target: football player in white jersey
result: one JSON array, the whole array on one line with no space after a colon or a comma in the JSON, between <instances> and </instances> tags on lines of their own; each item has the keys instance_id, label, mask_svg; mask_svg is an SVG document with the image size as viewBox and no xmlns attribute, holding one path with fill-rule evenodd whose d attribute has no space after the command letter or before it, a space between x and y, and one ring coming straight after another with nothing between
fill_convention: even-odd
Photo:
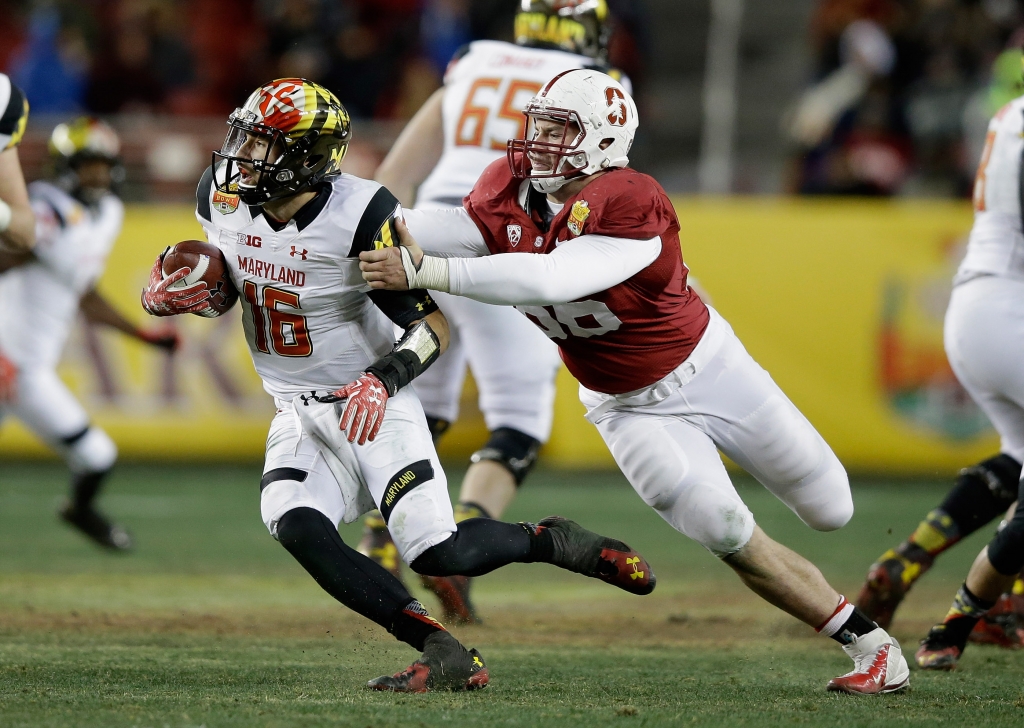
<instances>
[{"instance_id":1,"label":"football player in white jersey","mask_svg":"<svg viewBox=\"0 0 1024 728\"><path fill-rule=\"evenodd\" d=\"M965 257L957 272L945 320L944 345L954 374L991 421L1001 438L1001 456L1010 459L1017 474L1024 459L1024 369L1020 366L1024 352L1024 240L1021 175L1024 150L1024 96L1005 105L991 121L974 188L975 217ZM1024 494L1024 481L1018 481L1016 491L1017 509L977 557L944 620L931 629L915 656L920 668L952 670L965 649L970 633L1015 581L1024 566L1024 508L1018 507ZM997 490L1012 490L1010 479L988 478L990 494L977 487L975 496L986 502L995 498ZM1006 493L1001 500L1003 504L1014 497Z\"/></svg>"},{"instance_id":2,"label":"football player in white jersey","mask_svg":"<svg viewBox=\"0 0 1024 728\"><path fill-rule=\"evenodd\" d=\"M22 252L33 248L35 237L35 224L21 167L17 148L27 125L29 105L24 93L4 74L0 73L0 268L5 255L10 252ZM16 386L17 369L13 362L0 351L0 402L8 401L13 398Z\"/></svg>"},{"instance_id":3,"label":"football player in white jersey","mask_svg":"<svg viewBox=\"0 0 1024 728\"><path fill-rule=\"evenodd\" d=\"M118 166L119 139L107 124L86 116L54 128L49 149L60 176L54 182L38 181L27 187L36 221L36 245L31 252L6 257L6 271L0 277L0 346L19 369L15 397L0 409L0 418L11 414L64 457L72 473L70 500L58 511L61 518L97 543L116 552L130 549L133 541L124 528L110 521L96 509L94 501L117 457L116 446L102 429L90 423L88 415L55 372L62 350L80 310L89 321L110 326L151 345L173 351L178 339L172 328L140 329L125 319L95 289L110 251L122 228L123 204L111 190L113 172Z\"/></svg>"},{"instance_id":4,"label":"football player in white jersey","mask_svg":"<svg viewBox=\"0 0 1024 728\"><path fill-rule=\"evenodd\" d=\"M459 51L450 63L442 86L407 125L376 173L376 179L394 192L403 205L420 209L458 208L488 164L504 156L507 141L523 132L523 106L549 79L566 70L601 66L630 88L628 80L605 66L609 14L605 0L522 0L515 21L515 43L485 40L473 42ZM556 346L513 309L440 293L435 296L451 327L450 349L414 385L436 439L456 419L468 362L479 392L479 406L490 434L489 441L472 455L455 510L456 521L483 516L499 519L529 472L551 432L556 375L560 364ZM446 578L422 577L423 583L441 599L445 621L473 622L477 619L469 596L470 578L461 575ZM400 565L382 520L375 514L368 518L360 549L398 574ZM531 247L519 226L510 225L506 233L514 244Z\"/></svg>"},{"instance_id":5,"label":"football player in white jersey","mask_svg":"<svg viewBox=\"0 0 1024 728\"><path fill-rule=\"evenodd\" d=\"M392 246L401 205L381 184L339 173L351 134L349 116L334 95L315 83L295 78L275 80L256 90L230 117L228 137L198 186L197 216L210 242L223 250L233 283L241 293L243 325L255 367L278 408L268 436L264 474L260 484L262 517L269 531L331 596L424 653L407 670L371 681L370 688L413 692L483 688L489 677L478 652L467 650L424 610L394 575L342 542L336 526L378 506L403 559L417 572L431 575L482 574L509 563L543 561L599 578L635 593L649 593L654 585L649 567L623 544L591 533L564 518L545 519L537 525L504 523L483 517L455 523L445 480L420 403L409 384L441 354L449 338L445 318L425 291L371 292L358 271L359 252ZM143 306L154 315L210 311L205 281L182 286L191 271L185 267L164 277L160 257L143 296ZM394 325L406 331L396 345Z\"/></svg>"}]
</instances>

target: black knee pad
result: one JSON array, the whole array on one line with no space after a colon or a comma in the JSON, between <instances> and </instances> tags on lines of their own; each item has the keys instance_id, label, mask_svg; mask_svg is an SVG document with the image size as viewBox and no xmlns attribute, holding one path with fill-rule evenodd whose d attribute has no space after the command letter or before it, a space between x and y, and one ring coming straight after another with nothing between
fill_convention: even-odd
<instances>
[{"instance_id":1,"label":"black knee pad","mask_svg":"<svg viewBox=\"0 0 1024 728\"><path fill-rule=\"evenodd\" d=\"M1013 516L997 533L988 546L988 559L997 572L1006 576L1019 574L1024 565L1024 509L1020 505L1018 498L1018 507ZM1024 482L1019 489L1019 497L1024 499Z\"/></svg>"},{"instance_id":2,"label":"black knee pad","mask_svg":"<svg viewBox=\"0 0 1024 728\"><path fill-rule=\"evenodd\" d=\"M938 508L951 518L956 526L957 538L964 538L1003 513L1016 498L1022 465L1008 455L1000 454L961 471L954 487Z\"/></svg>"},{"instance_id":3,"label":"black knee pad","mask_svg":"<svg viewBox=\"0 0 1024 728\"><path fill-rule=\"evenodd\" d=\"M541 445L540 441L515 429L502 427L494 430L484 447L471 455L471 464L487 460L502 464L513 476L518 487L535 464Z\"/></svg>"}]
</instances>

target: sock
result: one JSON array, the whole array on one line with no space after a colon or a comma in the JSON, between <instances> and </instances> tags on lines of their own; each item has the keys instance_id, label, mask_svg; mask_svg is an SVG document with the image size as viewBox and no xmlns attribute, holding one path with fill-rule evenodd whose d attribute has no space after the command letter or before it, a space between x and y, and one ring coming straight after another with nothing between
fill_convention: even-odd
<instances>
[{"instance_id":1,"label":"sock","mask_svg":"<svg viewBox=\"0 0 1024 728\"><path fill-rule=\"evenodd\" d=\"M399 640L407 643L422 653L427 637L434 633L446 631L442 625L431 617L421 603L414 599L396 614L391 626L388 630Z\"/></svg>"},{"instance_id":2,"label":"sock","mask_svg":"<svg viewBox=\"0 0 1024 728\"><path fill-rule=\"evenodd\" d=\"M75 509L82 510L90 507L109 471L91 472L73 474L71 484L71 499Z\"/></svg>"},{"instance_id":3,"label":"sock","mask_svg":"<svg viewBox=\"0 0 1024 728\"><path fill-rule=\"evenodd\" d=\"M978 597L969 590L965 582L958 591L949 611L940 626L943 636L943 641L949 644L959 646L962 650L966 645L970 633L978 621L994 606L995 602L984 600Z\"/></svg>"},{"instance_id":4,"label":"sock","mask_svg":"<svg viewBox=\"0 0 1024 728\"><path fill-rule=\"evenodd\" d=\"M491 519L494 517L478 504L466 501L461 501L454 507L454 512L455 522L457 523L474 518L486 518Z\"/></svg>"},{"instance_id":5,"label":"sock","mask_svg":"<svg viewBox=\"0 0 1024 728\"><path fill-rule=\"evenodd\" d=\"M840 601L830 618L816 628L817 632L833 639L841 644L850 644L855 638L865 635L878 628L878 625L857 608L848 602L844 596L840 595Z\"/></svg>"},{"instance_id":6,"label":"sock","mask_svg":"<svg viewBox=\"0 0 1024 728\"><path fill-rule=\"evenodd\" d=\"M424 641L429 634L443 629L410 594L403 583L382 567L345 544L333 523L323 514L312 508L300 507L288 511L278 522L277 536L280 542L327 593L347 607L385 628L397 638L422 651Z\"/></svg>"},{"instance_id":7,"label":"sock","mask_svg":"<svg viewBox=\"0 0 1024 728\"><path fill-rule=\"evenodd\" d=\"M539 561L550 561L553 556L553 542L549 533L530 524L512 524L485 518L475 518L459 522L457 531L445 541L427 549L410 565L417 573L432 576L479 576L511 563L529 563Z\"/></svg>"}]
</instances>

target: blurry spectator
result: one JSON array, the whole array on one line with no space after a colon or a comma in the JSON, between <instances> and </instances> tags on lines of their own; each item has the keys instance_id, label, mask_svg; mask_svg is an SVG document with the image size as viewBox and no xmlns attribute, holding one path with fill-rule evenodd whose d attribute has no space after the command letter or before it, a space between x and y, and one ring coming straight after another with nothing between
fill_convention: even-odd
<instances>
[{"instance_id":1,"label":"blurry spectator","mask_svg":"<svg viewBox=\"0 0 1024 728\"><path fill-rule=\"evenodd\" d=\"M471 26L469 14L469 3L465 0L426 0L420 26L421 41L427 60L431 63L438 74L442 74L456 51L471 40Z\"/></svg>"},{"instance_id":2,"label":"blurry spectator","mask_svg":"<svg viewBox=\"0 0 1024 728\"><path fill-rule=\"evenodd\" d=\"M56 6L47 4L36 7L31 14L26 42L14 55L10 62L11 76L14 82L25 89L34 113L54 113L81 110L90 64L90 56L82 28L72 22L70 17L65 18ZM65 14L69 16L75 15L66 9Z\"/></svg>"},{"instance_id":3,"label":"blurry spectator","mask_svg":"<svg viewBox=\"0 0 1024 728\"><path fill-rule=\"evenodd\" d=\"M112 22L104 23L105 35L101 37L101 47L86 95L86 104L91 111L103 114L119 112L156 111L164 99L166 89L157 71L158 64L155 55L155 40L152 36L147 5L143 0L126 0L111 8Z\"/></svg>"}]
</instances>

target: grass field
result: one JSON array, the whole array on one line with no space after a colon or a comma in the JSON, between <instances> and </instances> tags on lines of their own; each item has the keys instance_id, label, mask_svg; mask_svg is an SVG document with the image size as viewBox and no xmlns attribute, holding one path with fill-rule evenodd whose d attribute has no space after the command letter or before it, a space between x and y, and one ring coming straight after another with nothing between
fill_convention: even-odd
<instances>
[{"instance_id":1,"label":"grass field","mask_svg":"<svg viewBox=\"0 0 1024 728\"><path fill-rule=\"evenodd\" d=\"M19 726L422 726L878 725L1024 725L1024 654L972 646L956 674L913 673L910 693L863 700L824 693L826 680L847 670L850 663L836 645L757 600L713 557L675 533L636 497L618 474L539 472L530 480L507 518L528 520L559 512L643 550L660 577L655 594L641 599L545 565L516 565L478 580L476 595L486 625L454 630L465 643L479 647L491 667L492 685L480 694L400 696L365 691L365 680L404 667L415 655L374 625L336 606L266 533L259 518L257 468L120 466L104 496L105 506L132 528L140 547L131 557L102 554L56 522L53 513L65 488L65 474L57 465L2 465L0 471L0 727ZM741 480L742 494L767 532L813 559L831 581L852 598L868 565L881 550L902 538L941 497L949 483L863 482L855 485L856 516L848 527L831 535L811 532L756 484ZM931 622L941 617L975 554L992 532L986 529L944 557L910 597L893 630L910 653ZM358 539L358 527L341 529L349 544Z\"/></svg>"}]
</instances>

